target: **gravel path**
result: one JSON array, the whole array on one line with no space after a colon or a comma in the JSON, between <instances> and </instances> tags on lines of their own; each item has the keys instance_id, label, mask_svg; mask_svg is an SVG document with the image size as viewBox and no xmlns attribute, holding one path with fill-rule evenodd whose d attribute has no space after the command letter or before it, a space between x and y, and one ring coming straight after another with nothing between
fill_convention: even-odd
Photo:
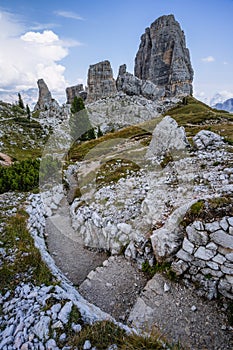
<instances>
[{"instance_id":1,"label":"gravel path","mask_svg":"<svg viewBox=\"0 0 233 350\"><path fill-rule=\"evenodd\" d=\"M170 342L180 342L185 349L200 350L229 350L233 349L233 328L229 327L225 314L217 305L217 301L207 301L197 295L194 289L185 287L182 283L177 283L169 281L162 275L156 274L147 284L144 290L137 300L130 314L128 321L135 327L146 330L156 327L159 331L163 333Z\"/></svg>"},{"instance_id":2,"label":"gravel path","mask_svg":"<svg viewBox=\"0 0 233 350\"><path fill-rule=\"evenodd\" d=\"M89 274L87 279L80 285L79 291L88 301L96 305L106 312L112 315L117 321L126 321L131 309L136 301L137 297L146 284L146 279L143 273L140 272L134 264L128 261L122 256L113 256L103 263L104 266L97 269Z\"/></svg>"},{"instance_id":3,"label":"gravel path","mask_svg":"<svg viewBox=\"0 0 233 350\"><path fill-rule=\"evenodd\" d=\"M151 329L155 327L166 336L170 342L180 342L185 349L200 350L228 350L233 349L233 330L228 324L224 311L218 307L216 301L207 301L198 296L194 290L181 284L168 281L164 276L157 274L146 284L146 277L139 272L136 266L121 256L107 258L106 254L94 252L84 248L82 241L71 227L67 202L60 210L58 214L48 219L46 227L48 248L54 258L57 265L79 289L80 293L90 302L94 304L120 321L125 321L140 329Z\"/></svg>"},{"instance_id":4,"label":"gravel path","mask_svg":"<svg viewBox=\"0 0 233 350\"><path fill-rule=\"evenodd\" d=\"M83 282L90 271L103 264L103 261L107 259L106 253L100 253L86 249L83 245L82 239L74 231L71 226L68 207L65 202L57 214L46 220L46 227L47 237L46 241L50 252L54 259L56 264L75 285L79 286Z\"/></svg>"}]
</instances>

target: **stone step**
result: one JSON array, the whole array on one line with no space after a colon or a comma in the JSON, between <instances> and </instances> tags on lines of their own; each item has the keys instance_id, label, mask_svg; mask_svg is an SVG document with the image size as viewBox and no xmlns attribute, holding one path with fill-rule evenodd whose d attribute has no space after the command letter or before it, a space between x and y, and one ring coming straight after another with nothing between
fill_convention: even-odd
<instances>
[{"instance_id":1,"label":"stone step","mask_svg":"<svg viewBox=\"0 0 233 350\"><path fill-rule=\"evenodd\" d=\"M111 256L109 259L103 262L103 266L97 268L89 273L86 279L79 287L79 291L85 299L94 304L112 316L119 321L125 321L127 318L138 296L146 283L146 278L144 274L140 272L135 264L127 260L122 256Z\"/></svg>"}]
</instances>

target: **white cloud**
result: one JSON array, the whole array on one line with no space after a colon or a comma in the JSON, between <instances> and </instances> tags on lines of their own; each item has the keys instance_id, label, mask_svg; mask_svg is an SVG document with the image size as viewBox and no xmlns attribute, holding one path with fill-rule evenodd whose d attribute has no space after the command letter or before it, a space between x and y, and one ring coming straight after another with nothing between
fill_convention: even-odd
<instances>
[{"instance_id":1,"label":"white cloud","mask_svg":"<svg viewBox=\"0 0 233 350\"><path fill-rule=\"evenodd\" d=\"M209 57L202 58L202 61L208 63L216 61L214 60L216 59L212 56L207 56Z\"/></svg>"},{"instance_id":2,"label":"white cloud","mask_svg":"<svg viewBox=\"0 0 233 350\"><path fill-rule=\"evenodd\" d=\"M65 67L59 62L68 55L68 48L79 43L72 41L68 42L60 39L58 35L51 30L45 30L42 32L30 31L26 31L24 26L22 25L17 17L9 13L0 11L0 47L5 49L0 50L0 90L15 91L19 91L37 87L36 83L39 78L43 78L51 90L59 92L63 91L65 95L65 88L67 84L64 77Z\"/></svg>"},{"instance_id":3,"label":"white cloud","mask_svg":"<svg viewBox=\"0 0 233 350\"><path fill-rule=\"evenodd\" d=\"M53 12L58 16L70 19L81 20L83 20L83 18L79 15L71 11L58 11L60 10Z\"/></svg>"}]
</instances>

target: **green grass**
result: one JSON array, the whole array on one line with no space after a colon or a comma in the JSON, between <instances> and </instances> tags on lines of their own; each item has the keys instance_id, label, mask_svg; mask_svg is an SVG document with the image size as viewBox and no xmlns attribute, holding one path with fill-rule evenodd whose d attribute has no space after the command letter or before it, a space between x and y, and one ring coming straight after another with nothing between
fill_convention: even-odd
<instances>
[{"instance_id":1,"label":"green grass","mask_svg":"<svg viewBox=\"0 0 233 350\"><path fill-rule=\"evenodd\" d=\"M34 245L34 241L26 227L28 215L23 210L19 210L15 216L8 218L6 227L3 230L1 240L3 243L2 248L4 248L9 255L14 255L15 257L14 262L4 261L0 268L0 292L4 293L7 290L13 290L17 285L23 281L27 282L31 282L37 285L45 284L48 285L53 283L53 278L51 273L46 264L42 260L39 250Z\"/></svg>"},{"instance_id":2,"label":"green grass","mask_svg":"<svg viewBox=\"0 0 233 350\"><path fill-rule=\"evenodd\" d=\"M182 101L176 106L166 112L164 115L169 115L175 119L180 126L184 126L187 134L187 136L194 136L198 132L203 129L209 130L219 134L224 137L225 137L228 142L233 142L233 115L225 111L220 111L212 108L198 100L190 96L186 98L187 104L182 104Z\"/></svg>"},{"instance_id":3,"label":"green grass","mask_svg":"<svg viewBox=\"0 0 233 350\"><path fill-rule=\"evenodd\" d=\"M129 160L119 159L112 159L107 162L101 166L97 174L96 178L96 182L98 187L101 187L112 182L114 183L118 182L120 178L126 178L128 174L132 174L132 172L136 172L140 170L140 167L135 163Z\"/></svg>"},{"instance_id":4,"label":"green grass","mask_svg":"<svg viewBox=\"0 0 233 350\"><path fill-rule=\"evenodd\" d=\"M169 280L175 281L177 278L176 274L171 269L171 263L166 263L168 262L162 263L158 263L158 261L155 265L151 266L150 265L148 261L145 261L142 265L142 270L148 277L150 279L157 273L162 273L166 275Z\"/></svg>"},{"instance_id":5,"label":"green grass","mask_svg":"<svg viewBox=\"0 0 233 350\"><path fill-rule=\"evenodd\" d=\"M150 134L162 118L157 118L150 121L143 123L139 125L131 126L126 127L120 130L113 132L111 132L97 139L92 140L76 144L72 146L68 153L68 160L74 162L78 161L82 161L85 157L91 150L97 146L100 154L105 154L100 152L105 152L109 149L109 145L111 140L120 139L142 139L142 146L144 142L148 144L147 138L150 139ZM105 141L109 141L106 144ZM146 137L146 142L145 140Z\"/></svg>"},{"instance_id":6,"label":"green grass","mask_svg":"<svg viewBox=\"0 0 233 350\"><path fill-rule=\"evenodd\" d=\"M81 331L69 339L68 344L73 349L78 348L82 349L84 344L87 339L91 342L92 347L96 347L97 350L107 350L110 345L116 344L118 350L160 350L165 349L161 343L162 337L155 331L150 333L151 335L144 336L135 334L127 335L125 331L117 326L113 323L108 321L101 321L103 322L98 322L92 325L85 326ZM169 349L178 350L180 346L177 345L168 347Z\"/></svg>"},{"instance_id":7,"label":"green grass","mask_svg":"<svg viewBox=\"0 0 233 350\"><path fill-rule=\"evenodd\" d=\"M214 220L220 219L225 216L231 216L232 214L232 196L228 195L230 196L215 197L207 200L200 200L193 204L187 212L181 224L184 227L188 226L188 225L196 220L203 220L206 222L210 222Z\"/></svg>"}]
</instances>

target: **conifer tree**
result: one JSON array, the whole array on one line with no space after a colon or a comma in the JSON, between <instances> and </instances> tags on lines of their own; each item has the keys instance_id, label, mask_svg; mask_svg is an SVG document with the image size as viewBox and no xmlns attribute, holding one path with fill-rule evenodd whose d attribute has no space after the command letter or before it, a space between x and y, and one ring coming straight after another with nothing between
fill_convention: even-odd
<instances>
[{"instance_id":1,"label":"conifer tree","mask_svg":"<svg viewBox=\"0 0 233 350\"><path fill-rule=\"evenodd\" d=\"M24 102L23 101L20 93L18 93L18 105L21 109L25 109Z\"/></svg>"},{"instance_id":2,"label":"conifer tree","mask_svg":"<svg viewBox=\"0 0 233 350\"><path fill-rule=\"evenodd\" d=\"M27 117L30 121L31 115L30 109L27 103L26 107Z\"/></svg>"}]
</instances>

